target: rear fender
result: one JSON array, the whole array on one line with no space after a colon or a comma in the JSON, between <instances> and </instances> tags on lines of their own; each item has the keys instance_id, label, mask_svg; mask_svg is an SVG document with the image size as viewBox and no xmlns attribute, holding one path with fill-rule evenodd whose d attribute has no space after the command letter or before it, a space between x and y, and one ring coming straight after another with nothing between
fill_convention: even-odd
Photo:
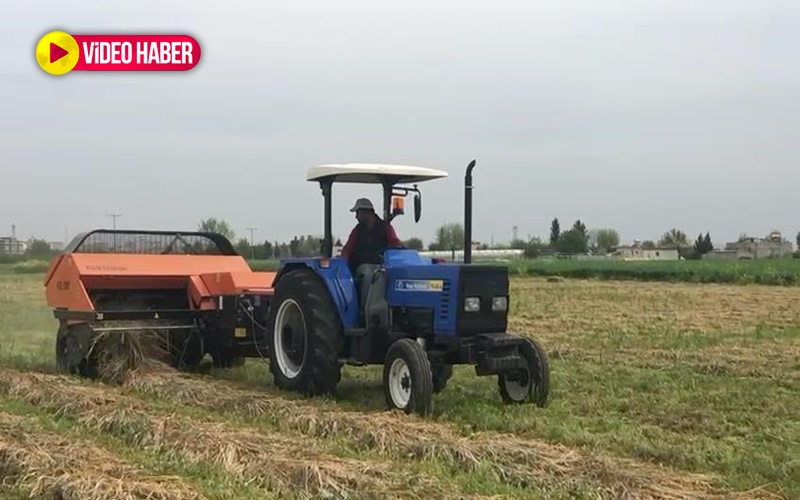
<instances>
[{"instance_id":1,"label":"rear fender","mask_svg":"<svg viewBox=\"0 0 800 500\"><path fill-rule=\"evenodd\" d=\"M359 316L359 304L356 286L352 275L345 259L339 258L326 259L318 258L310 258L306 259L288 259L282 260L281 265L273 281L272 288L276 289L280 280L289 272L299 269L310 269L320 278L325 285L334 303L341 321L343 329L347 329L357 327Z\"/></svg>"}]
</instances>

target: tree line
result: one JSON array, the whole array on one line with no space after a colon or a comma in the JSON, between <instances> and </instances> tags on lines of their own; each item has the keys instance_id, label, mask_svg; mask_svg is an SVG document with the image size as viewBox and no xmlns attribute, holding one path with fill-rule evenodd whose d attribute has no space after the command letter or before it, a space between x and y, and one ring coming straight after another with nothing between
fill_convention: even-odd
<instances>
[{"instance_id":1,"label":"tree line","mask_svg":"<svg viewBox=\"0 0 800 500\"><path fill-rule=\"evenodd\" d=\"M562 230L560 221L557 217L552 220L549 231L549 237L546 241L539 237L532 237L527 240L514 239L508 244L493 245L493 248L506 248L523 250L523 255L528 258L535 258L542 255L584 255L588 254L601 255L610 253L620 246L620 235L615 228L590 228L579 218L568 229ZM295 236L291 241L282 243L275 241L265 240L251 246L247 238L234 239L235 235L228 223L211 218L200 222L199 230L219 232L235 242L235 247L240 254L257 259L278 259L284 257L306 257L321 254L322 236L307 235ZM678 250L680 256L686 259L698 259L714 249L710 233L699 234L694 242L690 243L686 232L676 228L672 228L663 233L658 241L646 240L641 242L641 249L669 248ZM432 241L425 245L422 239L415 237L410 237L403 242L407 247L420 251L446 251L463 249L465 239L464 226L460 223L445 223L438 228ZM477 245L477 249L489 249L490 245L483 243ZM341 246L341 240L337 240L334 246ZM798 233L798 242L800 247L800 233Z\"/></svg>"},{"instance_id":2,"label":"tree line","mask_svg":"<svg viewBox=\"0 0 800 500\"><path fill-rule=\"evenodd\" d=\"M614 251L620 244L620 234L613 228L588 228L582 220L577 218L567 230L562 230L561 221L556 217L550 223L549 238L531 237L526 240L514 239L508 244L492 245L492 248L521 249L525 257L534 258L543 255L584 255L588 254L603 255ZM232 241L237 252L247 258L268 260L290 257L308 257L322 254L322 236L308 234L294 236L290 241L282 242L265 239L253 244L245 237L238 238L227 221L211 217L200 221L197 227L198 231L217 232ZM710 233L701 233L691 242L685 232L674 227L663 233L657 241L645 240L641 242L641 248L646 250L660 248L677 249L680 256L686 259L698 259L714 249ZM426 245L419 237L410 237L403 242L406 246L415 250L446 251L463 249L465 235L462 223L445 223L438 228L433 239ZM46 240L31 238L27 243L25 253L20 256L4 254L0 247L0 262L33 259L47 260L58 254ZM798 251L794 255L800 258L800 231L796 236ZM490 245L483 243L477 245L477 249L489 249ZM340 248L342 241L338 238L333 245Z\"/></svg>"}]
</instances>

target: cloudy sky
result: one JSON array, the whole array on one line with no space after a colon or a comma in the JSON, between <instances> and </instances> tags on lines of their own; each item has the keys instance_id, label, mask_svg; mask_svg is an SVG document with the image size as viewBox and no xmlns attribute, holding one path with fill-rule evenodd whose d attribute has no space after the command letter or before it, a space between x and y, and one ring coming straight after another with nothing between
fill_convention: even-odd
<instances>
[{"instance_id":1,"label":"cloudy sky","mask_svg":"<svg viewBox=\"0 0 800 500\"><path fill-rule=\"evenodd\" d=\"M446 169L452 177L424 185L424 216L418 225L408 216L396 223L401 237L416 235L428 242L441 222L462 220L463 168L475 157L475 239L507 241L515 224L520 234L547 237L550 220L559 216L564 227L580 217L588 227L615 227L624 240L656 237L674 225L693 237L708 230L718 245L743 233L762 234L778 228L793 240L800 227L798 207L800 132L800 2L759 0L579 1L542 2L476 1L332 2L295 0L291 2L142 0L135 2L40 0L3 7L0 82L0 236L16 223L18 235L60 240L81 230L112 225L107 213L123 213L117 224L124 228L194 229L199 219L212 216L228 219L241 236L249 226L259 227L256 237L285 240L296 234L322 233L322 199L316 186L304 180L306 170L314 164L351 161L414 164ZM103 74L74 72L60 78L43 73L34 60L37 39L54 28L77 34L127 32L189 33L199 41L203 52L200 64L188 73ZM335 190L334 228L343 238L354 221L347 210L361 193L379 201L377 188L347 185Z\"/></svg>"}]
</instances>

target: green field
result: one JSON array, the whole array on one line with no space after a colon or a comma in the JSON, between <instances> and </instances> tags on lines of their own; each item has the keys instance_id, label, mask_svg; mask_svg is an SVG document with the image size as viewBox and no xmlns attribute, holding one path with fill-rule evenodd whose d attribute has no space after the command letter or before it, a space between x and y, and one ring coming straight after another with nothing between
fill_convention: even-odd
<instances>
[{"instance_id":1,"label":"green field","mask_svg":"<svg viewBox=\"0 0 800 500\"><path fill-rule=\"evenodd\" d=\"M630 280L676 282L757 284L772 285L800 285L800 259L787 258L777 259L742 260L696 260L674 261L618 261L555 259L543 259L517 260L494 263L507 266L513 274L520 276L559 276L565 278L587 278L613 280ZM275 270L278 265L278 261L253 261L252 268L260 270Z\"/></svg>"},{"instance_id":2,"label":"green field","mask_svg":"<svg viewBox=\"0 0 800 500\"><path fill-rule=\"evenodd\" d=\"M493 262L507 267L514 276L559 276L565 278L703 283L760 284L767 285L790 286L800 285L800 259L795 258L745 260L696 260L674 261L635 261L552 259L542 258ZM14 273L19 274L44 272L47 268L48 263L44 261L32 261L9 264L0 264L0 273ZM278 268L279 260L256 260L249 263L254 270L272 271Z\"/></svg>"},{"instance_id":3,"label":"green field","mask_svg":"<svg viewBox=\"0 0 800 500\"><path fill-rule=\"evenodd\" d=\"M567 280L554 283L542 278L513 278L511 329L537 337L550 353L552 374L551 402L547 408L503 406L493 378L478 378L467 367L458 367L446 390L435 398L435 413L428 419L385 413L379 368L346 368L336 399L307 400L275 389L263 360L251 358L244 367L224 371L207 368L204 375L165 373L140 375L121 387L89 382L53 374L55 322L44 301L43 275L6 272L0 275L0 444L0 497L17 498L64 489L80 498L103 498L102 492L114 491L113 498L273 498L325 496L361 498L621 498L800 498L800 291L795 287Z\"/></svg>"}]
</instances>

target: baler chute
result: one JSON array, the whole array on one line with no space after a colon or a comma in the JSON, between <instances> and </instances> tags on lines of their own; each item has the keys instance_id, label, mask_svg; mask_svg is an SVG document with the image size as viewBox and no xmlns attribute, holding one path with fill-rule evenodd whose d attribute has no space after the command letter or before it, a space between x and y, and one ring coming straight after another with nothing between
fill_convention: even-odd
<instances>
[{"instance_id":1,"label":"baler chute","mask_svg":"<svg viewBox=\"0 0 800 500\"><path fill-rule=\"evenodd\" d=\"M191 232L111 230L101 229L78 235L51 264L45 280L47 300L59 322L56 353L59 371L97 377L97 357L100 353L93 349L94 340L108 334L158 333L167 348L169 363L176 367L195 369L206 354L210 354L216 366L230 366L248 356L263 356L265 347L259 343L265 335L259 319L265 315L272 293L273 272L252 272L245 259L236 252L228 239L217 233Z\"/></svg>"}]
</instances>

